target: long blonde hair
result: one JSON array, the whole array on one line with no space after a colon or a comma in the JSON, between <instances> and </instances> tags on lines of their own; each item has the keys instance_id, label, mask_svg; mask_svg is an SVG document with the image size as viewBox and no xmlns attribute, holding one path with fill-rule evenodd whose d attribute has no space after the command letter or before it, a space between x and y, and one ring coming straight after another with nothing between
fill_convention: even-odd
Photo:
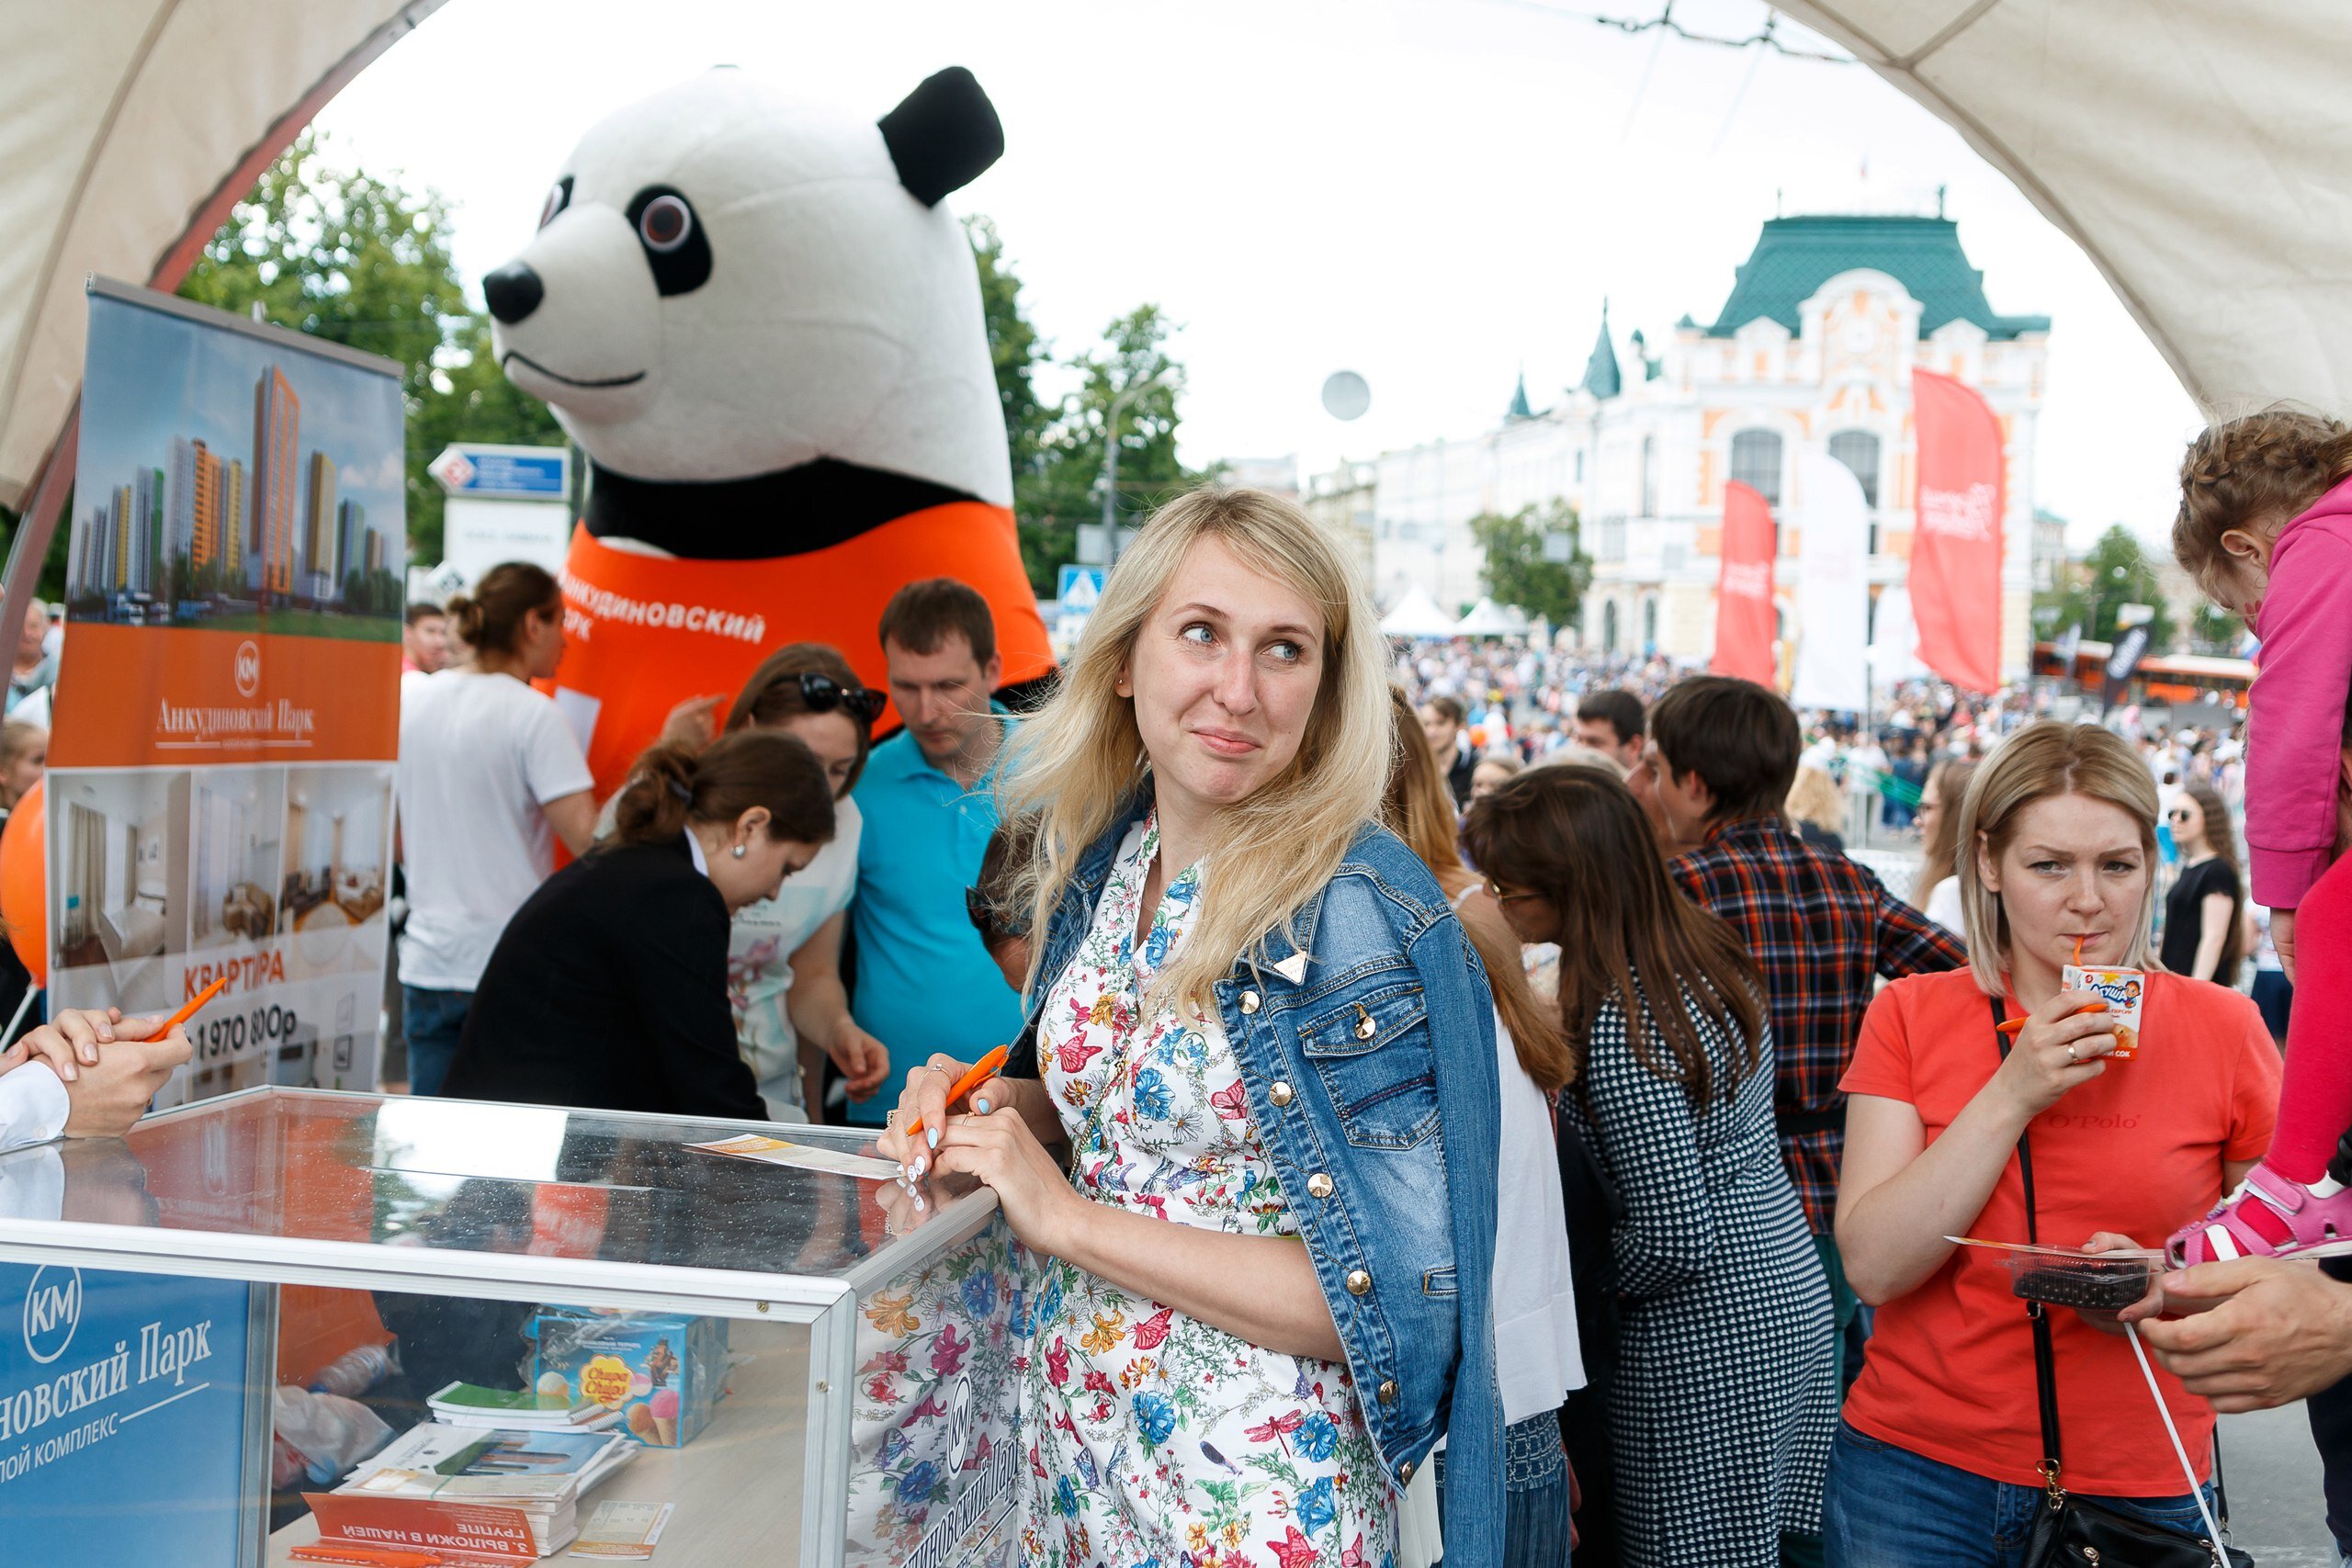
<instances>
[{"instance_id":1,"label":"long blonde hair","mask_svg":"<svg viewBox=\"0 0 2352 1568\"><path fill-rule=\"evenodd\" d=\"M1215 536L1246 564L1304 597L1323 615L1322 677L1296 755L1276 777L1219 812L1204 853L1198 923L1151 987L1147 1004L1208 1006L1211 986L1238 960L1269 964L1268 937L1318 897L1363 826L1379 821L1391 750L1385 652L1371 600L1337 540L1292 502L1256 490L1207 487L1180 496L1153 514L1110 576L1058 693L1014 730L998 786L1003 818L1036 815L1040 830L1014 901L1032 909L1032 930L1042 931L1085 851L1108 830L1148 779L1149 764L1131 702L1115 690L1146 621L1171 590L1194 544ZM1031 987L1046 944L1034 944Z\"/></svg>"},{"instance_id":2,"label":"long blonde hair","mask_svg":"<svg viewBox=\"0 0 2352 1568\"><path fill-rule=\"evenodd\" d=\"M2131 944L2120 966L2160 969L2151 950L2159 798L2147 768L2126 741L2098 727L2042 719L2009 736L1977 769L1959 807L1959 847L1953 874L1959 879L1972 973L1987 996L2003 995L2010 932L1999 895L1983 885L1979 873L1979 840L1996 862L2009 843L2023 808L2042 799L2075 794L2117 807L2133 820L2139 831L2148 881ZM1943 809L1953 809L1948 795Z\"/></svg>"},{"instance_id":3,"label":"long blonde hair","mask_svg":"<svg viewBox=\"0 0 2352 1568\"><path fill-rule=\"evenodd\" d=\"M1389 826L1427 866L1455 907L1464 931L1487 969L1496 1012L1509 1033L1521 1066L1545 1094L1555 1093L1573 1080L1577 1066L1555 1010L1539 1002L1527 980L1521 943L1479 876L1460 859L1459 827L1444 772L1420 727L1413 704L1401 688L1391 686L1392 731L1397 745L1385 795Z\"/></svg>"}]
</instances>

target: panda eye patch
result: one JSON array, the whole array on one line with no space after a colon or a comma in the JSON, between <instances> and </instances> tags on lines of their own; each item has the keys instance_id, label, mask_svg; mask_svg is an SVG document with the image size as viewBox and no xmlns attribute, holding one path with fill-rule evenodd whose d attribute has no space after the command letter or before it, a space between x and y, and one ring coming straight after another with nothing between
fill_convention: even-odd
<instances>
[{"instance_id":1,"label":"panda eye patch","mask_svg":"<svg viewBox=\"0 0 2352 1568\"><path fill-rule=\"evenodd\" d=\"M713 261L707 238L684 194L668 186L651 186L639 191L628 206L627 216L637 233L661 295L668 296L691 292L708 278Z\"/></svg>"},{"instance_id":2,"label":"panda eye patch","mask_svg":"<svg viewBox=\"0 0 2352 1568\"><path fill-rule=\"evenodd\" d=\"M538 222L538 227L543 228L570 205L574 183L573 175L565 175L556 181L548 193Z\"/></svg>"}]
</instances>

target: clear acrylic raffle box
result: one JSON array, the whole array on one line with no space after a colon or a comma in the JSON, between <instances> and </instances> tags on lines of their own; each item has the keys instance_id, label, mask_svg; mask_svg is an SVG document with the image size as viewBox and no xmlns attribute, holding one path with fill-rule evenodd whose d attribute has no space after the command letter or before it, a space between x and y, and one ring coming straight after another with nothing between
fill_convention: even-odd
<instances>
[{"instance_id":1,"label":"clear acrylic raffle box","mask_svg":"<svg viewBox=\"0 0 2352 1568\"><path fill-rule=\"evenodd\" d=\"M847 1131L265 1088L157 1114L120 1141L68 1142L0 1155L0 1558L32 1564L490 1563L647 1559L663 1565L1003 1564L1012 1556L1020 1447L1013 1435L1018 1257L990 1193L928 1191L922 1206L854 1161L868 1142ZM694 1147L757 1133L790 1143L750 1159Z\"/></svg>"}]
</instances>

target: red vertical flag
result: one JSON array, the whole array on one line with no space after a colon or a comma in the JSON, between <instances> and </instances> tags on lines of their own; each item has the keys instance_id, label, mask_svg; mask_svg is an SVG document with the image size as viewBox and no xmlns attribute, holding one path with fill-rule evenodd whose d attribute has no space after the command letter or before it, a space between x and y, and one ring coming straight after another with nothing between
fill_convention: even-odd
<instances>
[{"instance_id":1,"label":"red vertical flag","mask_svg":"<svg viewBox=\"0 0 2352 1568\"><path fill-rule=\"evenodd\" d=\"M1776 677L1774 578L1776 541L1770 507L1757 490L1736 480L1726 485L1720 558L1714 651L1709 666L1711 672L1747 679L1770 687Z\"/></svg>"},{"instance_id":2,"label":"red vertical flag","mask_svg":"<svg viewBox=\"0 0 2352 1568\"><path fill-rule=\"evenodd\" d=\"M1908 586L1917 634L1917 658L1944 679L1962 689L1988 694L1997 688L2002 609L2003 527L2006 509L2004 442L1998 419L1979 393L1948 376L1914 369L1914 405L1917 449L1917 518L1910 555Z\"/></svg>"}]
</instances>

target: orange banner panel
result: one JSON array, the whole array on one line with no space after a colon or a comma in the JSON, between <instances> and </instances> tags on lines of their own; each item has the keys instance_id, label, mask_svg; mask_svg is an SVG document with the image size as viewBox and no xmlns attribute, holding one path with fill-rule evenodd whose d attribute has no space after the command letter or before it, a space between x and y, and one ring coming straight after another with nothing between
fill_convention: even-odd
<instances>
[{"instance_id":1,"label":"orange banner panel","mask_svg":"<svg viewBox=\"0 0 2352 1568\"><path fill-rule=\"evenodd\" d=\"M291 763L388 759L398 752L399 643L176 627L123 626L76 620L69 628L70 656L62 660L56 710L74 716L53 735L48 764L66 768L121 768L264 761Z\"/></svg>"}]
</instances>

